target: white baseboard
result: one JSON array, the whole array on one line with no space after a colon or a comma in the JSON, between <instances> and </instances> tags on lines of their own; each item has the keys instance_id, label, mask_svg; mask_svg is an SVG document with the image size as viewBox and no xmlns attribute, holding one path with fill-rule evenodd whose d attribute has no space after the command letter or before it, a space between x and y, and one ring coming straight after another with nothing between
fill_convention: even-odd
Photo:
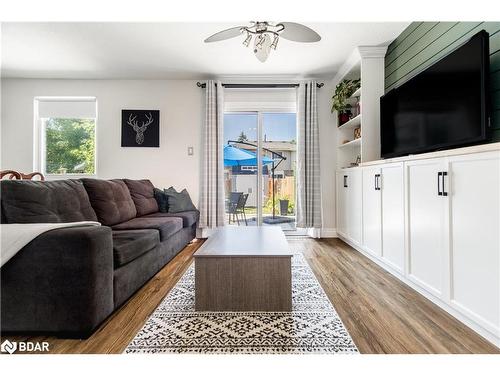
<instances>
[{"instance_id":1,"label":"white baseboard","mask_svg":"<svg viewBox=\"0 0 500 375\"><path fill-rule=\"evenodd\" d=\"M201 239L205 239L209 237L215 230L214 228L197 228L196 235L197 238Z\"/></svg>"},{"instance_id":2,"label":"white baseboard","mask_svg":"<svg viewBox=\"0 0 500 375\"><path fill-rule=\"evenodd\" d=\"M336 228L322 228L321 231L321 238L338 238L338 236Z\"/></svg>"}]
</instances>

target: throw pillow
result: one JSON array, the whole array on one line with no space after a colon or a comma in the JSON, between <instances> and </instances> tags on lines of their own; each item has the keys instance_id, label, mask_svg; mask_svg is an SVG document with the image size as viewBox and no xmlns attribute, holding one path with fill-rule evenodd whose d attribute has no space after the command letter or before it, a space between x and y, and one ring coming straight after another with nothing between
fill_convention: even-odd
<instances>
[{"instance_id":1,"label":"throw pillow","mask_svg":"<svg viewBox=\"0 0 500 375\"><path fill-rule=\"evenodd\" d=\"M154 191L154 196L156 200L158 205L159 211L163 213L167 213L168 211L168 197L166 193L162 190L157 188L154 188L153 193Z\"/></svg>"},{"instance_id":2,"label":"throw pillow","mask_svg":"<svg viewBox=\"0 0 500 375\"><path fill-rule=\"evenodd\" d=\"M197 210L193 203L186 189L184 189L180 192L177 192L172 186L168 189L163 190L168 197L168 213L176 213L186 211Z\"/></svg>"}]
</instances>

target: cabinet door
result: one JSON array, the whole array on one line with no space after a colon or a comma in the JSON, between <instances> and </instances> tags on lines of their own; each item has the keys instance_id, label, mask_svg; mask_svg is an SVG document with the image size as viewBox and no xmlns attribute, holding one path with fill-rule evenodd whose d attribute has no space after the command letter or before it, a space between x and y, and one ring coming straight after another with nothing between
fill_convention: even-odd
<instances>
[{"instance_id":1,"label":"cabinet door","mask_svg":"<svg viewBox=\"0 0 500 375\"><path fill-rule=\"evenodd\" d=\"M377 167L367 167L362 169L362 216L363 248L374 255L381 256L382 217L381 204L381 180L381 170Z\"/></svg>"},{"instance_id":2,"label":"cabinet door","mask_svg":"<svg viewBox=\"0 0 500 375\"><path fill-rule=\"evenodd\" d=\"M451 281L451 303L473 317L475 316L497 331L500 327L500 180L500 152L495 152L449 158L450 237Z\"/></svg>"},{"instance_id":3,"label":"cabinet door","mask_svg":"<svg viewBox=\"0 0 500 375\"><path fill-rule=\"evenodd\" d=\"M362 223L361 217L362 213L362 183L361 170L357 168L350 170L347 174L347 197L346 202L347 232L349 239L357 245L361 245L362 233L361 227Z\"/></svg>"},{"instance_id":4,"label":"cabinet door","mask_svg":"<svg viewBox=\"0 0 500 375\"><path fill-rule=\"evenodd\" d=\"M409 255L408 272L410 278L428 291L442 298L445 286L447 266L445 237L448 230L445 221L447 197L439 194L442 189L442 179L439 173L446 169L446 165L442 159L429 159L431 160L418 161L406 163L407 181L408 216L408 251Z\"/></svg>"},{"instance_id":5,"label":"cabinet door","mask_svg":"<svg viewBox=\"0 0 500 375\"><path fill-rule=\"evenodd\" d=\"M404 225L405 221L404 188L404 176L403 165L399 163L383 166L381 169L381 189L382 211L382 256L383 260L401 273L404 273L405 245L405 229Z\"/></svg>"},{"instance_id":6,"label":"cabinet door","mask_svg":"<svg viewBox=\"0 0 500 375\"><path fill-rule=\"evenodd\" d=\"M346 174L342 172L337 172L337 185L336 183L337 189L337 199L336 204L337 216L336 214L337 220L337 231L342 237L347 237L346 228L346 190L344 182L344 177Z\"/></svg>"}]
</instances>

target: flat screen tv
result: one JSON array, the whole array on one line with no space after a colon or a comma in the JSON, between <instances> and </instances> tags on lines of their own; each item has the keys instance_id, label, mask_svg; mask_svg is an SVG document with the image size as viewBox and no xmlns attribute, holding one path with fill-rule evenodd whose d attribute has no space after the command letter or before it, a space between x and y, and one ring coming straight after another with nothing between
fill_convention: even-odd
<instances>
[{"instance_id":1,"label":"flat screen tv","mask_svg":"<svg viewBox=\"0 0 500 375\"><path fill-rule=\"evenodd\" d=\"M446 149L485 142L491 137L489 111L489 90L488 86L489 66L489 34L482 30L465 43L405 83L382 96L380 100L381 118L381 157L386 158Z\"/></svg>"}]
</instances>

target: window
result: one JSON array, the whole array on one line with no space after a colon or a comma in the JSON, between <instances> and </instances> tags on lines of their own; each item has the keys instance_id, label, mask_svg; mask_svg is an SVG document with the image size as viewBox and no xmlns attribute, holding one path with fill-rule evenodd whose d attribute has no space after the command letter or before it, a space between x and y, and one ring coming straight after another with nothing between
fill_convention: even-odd
<instances>
[{"instance_id":1,"label":"window","mask_svg":"<svg viewBox=\"0 0 500 375\"><path fill-rule=\"evenodd\" d=\"M34 101L37 115L36 124L39 128L38 151L38 162L39 168L45 175L96 175L96 98L39 98Z\"/></svg>"}]
</instances>

